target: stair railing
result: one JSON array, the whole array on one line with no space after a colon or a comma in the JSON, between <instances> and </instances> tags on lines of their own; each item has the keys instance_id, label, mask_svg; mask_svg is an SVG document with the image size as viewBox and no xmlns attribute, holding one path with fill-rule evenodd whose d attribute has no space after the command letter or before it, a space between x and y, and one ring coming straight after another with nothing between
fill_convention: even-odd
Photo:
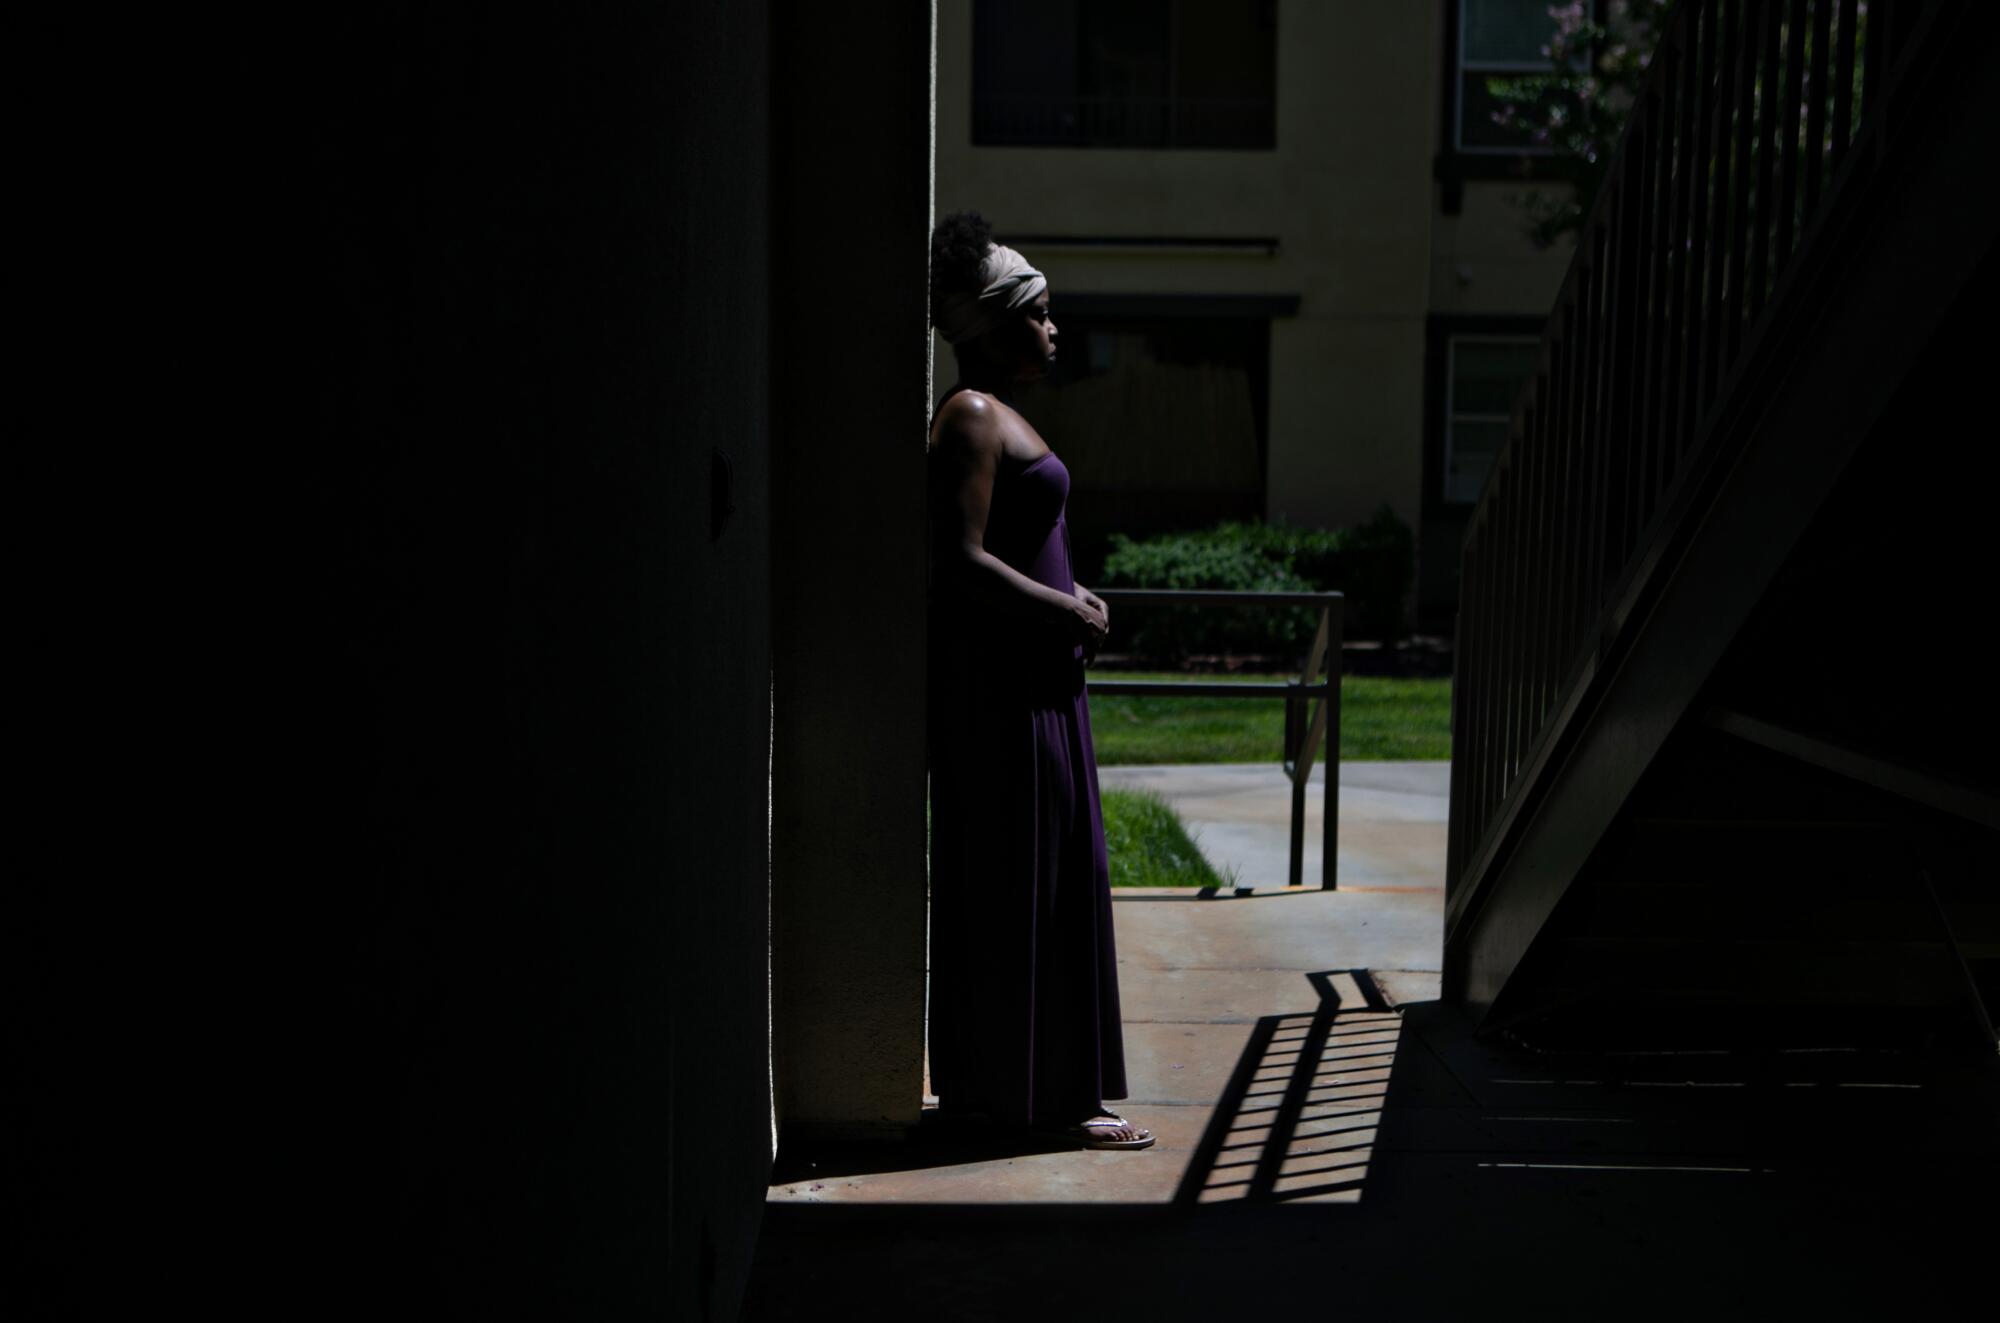
<instances>
[{"instance_id":1,"label":"stair railing","mask_svg":"<svg viewBox=\"0 0 2000 1323\"><path fill-rule=\"evenodd\" d=\"M1544 331L1536 368L1525 385L1463 540L1455 668L1446 932L1463 920L1553 750L1560 745L1672 539L1746 431L1735 418L1744 386L1779 363L1788 331L1817 281L1837 279L1828 254L1890 144L1924 56L1968 0L1683 0L1669 16Z\"/></svg>"}]
</instances>

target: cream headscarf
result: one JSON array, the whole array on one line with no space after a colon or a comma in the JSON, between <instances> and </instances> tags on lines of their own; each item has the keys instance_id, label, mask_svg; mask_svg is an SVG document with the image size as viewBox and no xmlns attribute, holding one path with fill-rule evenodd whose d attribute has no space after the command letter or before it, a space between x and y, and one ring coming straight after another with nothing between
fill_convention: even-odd
<instances>
[{"instance_id":1,"label":"cream headscarf","mask_svg":"<svg viewBox=\"0 0 2000 1323\"><path fill-rule=\"evenodd\" d=\"M974 338L998 324L1009 313L1036 298L1048 285L1045 277L1012 248L993 243L981 264L979 290L955 290L940 297L934 324L947 341L955 345Z\"/></svg>"}]
</instances>

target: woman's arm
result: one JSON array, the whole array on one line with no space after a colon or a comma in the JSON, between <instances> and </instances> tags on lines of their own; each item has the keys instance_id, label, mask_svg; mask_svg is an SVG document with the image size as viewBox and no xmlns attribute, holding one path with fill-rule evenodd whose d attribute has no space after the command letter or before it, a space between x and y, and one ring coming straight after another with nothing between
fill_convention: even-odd
<instances>
[{"instance_id":1,"label":"woman's arm","mask_svg":"<svg viewBox=\"0 0 2000 1323\"><path fill-rule=\"evenodd\" d=\"M934 462L951 466L949 482L955 494L955 527L946 530L943 550L956 555L963 574L955 576L997 609L1030 621L1067 625L1076 638L1087 643L1102 639L1105 627L1102 609L1025 576L983 547L994 482L1002 449L1000 422L990 404L969 393L959 396L942 421Z\"/></svg>"}]
</instances>

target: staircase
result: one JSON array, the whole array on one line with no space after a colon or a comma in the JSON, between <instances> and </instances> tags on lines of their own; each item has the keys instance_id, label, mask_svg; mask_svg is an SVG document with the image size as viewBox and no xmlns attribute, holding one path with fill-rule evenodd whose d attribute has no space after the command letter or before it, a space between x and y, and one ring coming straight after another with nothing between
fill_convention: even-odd
<instances>
[{"instance_id":1,"label":"staircase","mask_svg":"<svg viewBox=\"0 0 2000 1323\"><path fill-rule=\"evenodd\" d=\"M1541 1051L1992 1048L2000 997L2000 672L1977 632L1993 594L1992 317L2000 299L1995 273L1996 7L1956 0L1686 0L1673 17L1566 282L1463 549L1444 992L1490 1035Z\"/></svg>"}]
</instances>

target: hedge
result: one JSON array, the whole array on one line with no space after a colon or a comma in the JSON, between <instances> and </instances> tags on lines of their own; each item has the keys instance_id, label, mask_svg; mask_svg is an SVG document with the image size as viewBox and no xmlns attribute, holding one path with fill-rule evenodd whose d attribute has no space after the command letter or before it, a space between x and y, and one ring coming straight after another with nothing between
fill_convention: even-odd
<instances>
[{"instance_id":1,"label":"hedge","mask_svg":"<svg viewBox=\"0 0 2000 1323\"><path fill-rule=\"evenodd\" d=\"M1250 591L1342 591L1346 597L1346 630L1349 636L1395 642L1404 636L1403 602L1415 575L1415 536L1385 503L1366 523L1350 529L1327 530L1275 523L1227 521L1207 530L1167 534L1141 540L1113 533L1100 587L1113 588L1198 589ZM1174 607L1149 607L1122 614L1114 631L1123 650L1162 662L1174 662L1191 653L1303 654L1317 625L1317 612L1307 609Z\"/></svg>"}]
</instances>

